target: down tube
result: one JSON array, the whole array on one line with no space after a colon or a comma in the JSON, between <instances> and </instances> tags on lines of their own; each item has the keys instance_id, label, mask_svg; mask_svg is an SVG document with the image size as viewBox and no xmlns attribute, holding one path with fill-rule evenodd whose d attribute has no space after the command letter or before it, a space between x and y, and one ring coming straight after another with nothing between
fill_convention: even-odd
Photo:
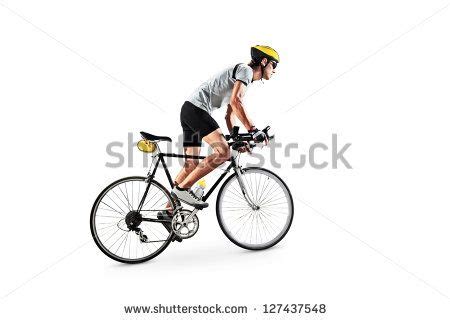
<instances>
[{"instance_id":1,"label":"down tube","mask_svg":"<svg viewBox=\"0 0 450 320\"><path fill-rule=\"evenodd\" d=\"M232 162L227 168L225 171L214 184L211 188L206 194L206 195L202 197L202 201L206 201L211 194L223 179L229 172L231 167L235 166L234 165Z\"/></svg>"}]
</instances>

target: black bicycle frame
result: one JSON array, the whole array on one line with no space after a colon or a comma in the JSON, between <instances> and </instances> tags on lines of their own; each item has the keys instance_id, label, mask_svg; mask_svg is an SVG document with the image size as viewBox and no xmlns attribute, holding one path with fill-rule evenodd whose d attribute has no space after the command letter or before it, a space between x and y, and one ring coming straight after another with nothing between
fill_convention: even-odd
<instances>
[{"instance_id":1,"label":"black bicycle frame","mask_svg":"<svg viewBox=\"0 0 450 320\"><path fill-rule=\"evenodd\" d=\"M137 211L140 212L148 193L149 187L150 189L151 182L154 178L156 172L160 162L161 162L171 187L172 188L174 187L174 183L172 179L166 163L163 157L172 157L188 159L198 159L198 160L207 158L205 156L187 155L183 155L171 153L170 154L166 153L159 153L157 160L153 169L152 173L148 175L146 182L147 182L147 186ZM202 201L206 201L212 193L229 172L231 168L236 166L235 160L232 156L228 161L230 161L230 164L218 179L209 190L202 198Z\"/></svg>"}]
</instances>

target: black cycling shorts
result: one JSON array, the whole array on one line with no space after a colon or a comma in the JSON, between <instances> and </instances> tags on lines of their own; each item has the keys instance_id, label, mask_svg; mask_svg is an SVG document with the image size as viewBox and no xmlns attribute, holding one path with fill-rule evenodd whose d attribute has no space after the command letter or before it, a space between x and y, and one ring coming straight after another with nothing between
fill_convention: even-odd
<instances>
[{"instance_id":1,"label":"black cycling shorts","mask_svg":"<svg viewBox=\"0 0 450 320\"><path fill-rule=\"evenodd\" d=\"M197 146L201 146L202 142L202 138L215 130L219 128L219 126L209 113L197 107L187 100L183 105L181 109L180 116L180 120L183 131L183 147Z\"/></svg>"}]
</instances>

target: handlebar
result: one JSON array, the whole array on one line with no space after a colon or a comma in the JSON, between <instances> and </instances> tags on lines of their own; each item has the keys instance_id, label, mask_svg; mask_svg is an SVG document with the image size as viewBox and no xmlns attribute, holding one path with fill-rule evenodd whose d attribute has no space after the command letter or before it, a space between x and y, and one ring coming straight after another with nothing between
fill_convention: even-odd
<instances>
[{"instance_id":1,"label":"handlebar","mask_svg":"<svg viewBox=\"0 0 450 320\"><path fill-rule=\"evenodd\" d=\"M232 140L231 142L227 142L229 143L227 144L235 150L239 149L241 147L245 146L247 142L251 149L257 145L254 141L251 133L243 133L239 134L239 128L238 126L234 126L230 135L225 135L225 138L227 141ZM270 128L270 126L266 126L265 128L260 131L262 131L266 134L268 141L272 140L275 136L273 135L269 135L268 132Z\"/></svg>"}]
</instances>

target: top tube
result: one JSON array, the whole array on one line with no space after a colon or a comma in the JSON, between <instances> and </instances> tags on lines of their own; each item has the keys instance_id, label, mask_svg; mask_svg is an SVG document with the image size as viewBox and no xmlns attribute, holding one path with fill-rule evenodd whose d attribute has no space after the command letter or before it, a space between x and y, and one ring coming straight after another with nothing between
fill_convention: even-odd
<instances>
[{"instance_id":1,"label":"top tube","mask_svg":"<svg viewBox=\"0 0 450 320\"><path fill-rule=\"evenodd\" d=\"M191 155L186 155L170 153L160 153L161 156L173 157L189 159L205 159L206 157L207 156Z\"/></svg>"}]
</instances>

